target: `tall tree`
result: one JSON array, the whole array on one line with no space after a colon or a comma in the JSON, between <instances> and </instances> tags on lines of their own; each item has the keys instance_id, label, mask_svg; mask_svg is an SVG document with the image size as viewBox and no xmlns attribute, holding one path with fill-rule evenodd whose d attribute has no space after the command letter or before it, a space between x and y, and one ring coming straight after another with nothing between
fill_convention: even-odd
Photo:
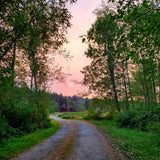
<instances>
[{"instance_id":1,"label":"tall tree","mask_svg":"<svg viewBox=\"0 0 160 160\"><path fill-rule=\"evenodd\" d=\"M129 55L128 53L129 58L133 60L133 63L137 65L139 69L139 74L141 82L141 86L143 90L144 94L144 98L146 103L151 103L152 101L157 102L157 79L158 75L156 72L158 69L158 63L157 54L159 51L158 43L159 41L159 31L158 26L159 22L159 18L155 18L159 15L159 5L158 1L153 1L145 0L143 1L118 1L117 12L118 10L118 18L126 24L127 36L126 40L127 39L130 43L129 44L129 50L130 48Z\"/></svg>"},{"instance_id":2,"label":"tall tree","mask_svg":"<svg viewBox=\"0 0 160 160\"><path fill-rule=\"evenodd\" d=\"M61 1L51 0L47 1L43 0L37 1L38 0L29 1L31 0L23 1L19 1L9 1L4 8L0 11L1 17L1 28L0 33L2 36L0 43L1 50L0 51L0 61L3 61L4 57L11 56L12 58L12 63L11 67L12 73L12 78L14 73L16 54L16 47L20 52L20 54L24 53L27 55L30 62L31 73L31 88L33 88L33 80L34 82L34 87L37 88L38 74L43 72L45 76L46 70L42 71L42 68L44 69L47 68L47 64L42 59L46 57L48 52L53 52L59 48L62 44L66 42L65 34L69 26L70 28L70 21L71 16L66 6L67 1L68 2L72 3L76 0L69 0ZM12 52L11 48L15 48L13 50L12 57L8 52ZM37 61L41 59L42 62ZM39 68L41 71L38 71ZM53 48L51 49L48 48Z\"/></svg>"},{"instance_id":3,"label":"tall tree","mask_svg":"<svg viewBox=\"0 0 160 160\"><path fill-rule=\"evenodd\" d=\"M117 89L115 77L116 77L118 73L115 73L118 58L117 49L116 50L120 30L118 24L115 20L115 16L113 12L112 12L108 11L101 11L97 13L97 18L96 22L92 25L92 28L88 31L87 36L89 47L88 51L85 54L92 59L92 64L84 68L83 72L85 76L84 83L89 85L91 90L92 89L93 89L99 92L101 91L103 94L109 92L112 98L114 97L117 110L120 112L120 105L119 105Z\"/></svg>"}]
</instances>

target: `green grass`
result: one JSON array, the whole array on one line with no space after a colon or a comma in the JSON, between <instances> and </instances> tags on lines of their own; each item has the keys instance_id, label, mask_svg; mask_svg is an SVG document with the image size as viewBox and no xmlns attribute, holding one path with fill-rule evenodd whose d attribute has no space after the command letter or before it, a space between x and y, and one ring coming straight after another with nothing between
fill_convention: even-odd
<instances>
[{"instance_id":1,"label":"green grass","mask_svg":"<svg viewBox=\"0 0 160 160\"><path fill-rule=\"evenodd\" d=\"M118 128L116 125L117 124L113 121L109 121L105 120L106 121L90 121L98 127L104 131L102 132L109 134L115 141L116 146L121 150L125 158L125 159L134 160L160 160L160 136L152 133L143 132L135 129Z\"/></svg>"},{"instance_id":2,"label":"green grass","mask_svg":"<svg viewBox=\"0 0 160 160\"><path fill-rule=\"evenodd\" d=\"M12 158L17 156L20 152L21 153L26 150L38 144L44 140L52 136L59 128L59 123L55 121L52 121L52 127L48 129L44 129L39 131L37 131L33 133L19 138L15 138L13 137L7 140L4 140L0 145L0 160L8 160Z\"/></svg>"},{"instance_id":3,"label":"green grass","mask_svg":"<svg viewBox=\"0 0 160 160\"><path fill-rule=\"evenodd\" d=\"M87 111L83 111L85 112L58 112L52 115L57 116L64 119L69 119L82 120L85 118L83 117L87 115Z\"/></svg>"}]
</instances>

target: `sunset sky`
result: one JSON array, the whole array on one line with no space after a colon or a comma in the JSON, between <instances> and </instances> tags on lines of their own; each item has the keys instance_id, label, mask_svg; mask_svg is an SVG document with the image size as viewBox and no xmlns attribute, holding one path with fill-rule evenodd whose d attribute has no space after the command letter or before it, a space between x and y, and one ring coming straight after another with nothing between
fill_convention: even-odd
<instances>
[{"instance_id":1,"label":"sunset sky","mask_svg":"<svg viewBox=\"0 0 160 160\"><path fill-rule=\"evenodd\" d=\"M80 82L83 80L83 76L80 72L83 68L85 65L89 64L89 60L85 57L84 53L87 47L87 45L82 43L82 39L78 36L85 35L91 26L91 24L95 22L96 17L93 13L94 10L101 4L101 0L79 0L75 3L77 4L69 5L68 8L73 17L71 20L72 27L68 29L68 32L67 37L69 42L68 44L64 46L70 53L73 57L71 60L67 61L63 60L63 58L58 58L56 62L63 66L63 71L66 73L70 73L71 75L66 79L65 83L55 82L49 87L51 91L53 91L60 94L71 96L81 92L86 92L87 88L75 82Z\"/></svg>"}]
</instances>

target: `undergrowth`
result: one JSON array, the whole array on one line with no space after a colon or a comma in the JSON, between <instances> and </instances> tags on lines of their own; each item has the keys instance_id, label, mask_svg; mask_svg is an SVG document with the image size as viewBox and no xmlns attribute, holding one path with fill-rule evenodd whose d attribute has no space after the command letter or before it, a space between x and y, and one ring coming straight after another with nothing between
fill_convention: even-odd
<instances>
[{"instance_id":1,"label":"undergrowth","mask_svg":"<svg viewBox=\"0 0 160 160\"><path fill-rule=\"evenodd\" d=\"M111 136L114 140L117 147L115 148L121 150L123 154L125 159L132 160L160 160L160 136L152 133L150 132L143 132L139 130L135 129L119 128L114 121L102 120L104 121L97 121L94 120L90 121L98 127L102 129L104 133L111 135Z\"/></svg>"},{"instance_id":2,"label":"undergrowth","mask_svg":"<svg viewBox=\"0 0 160 160\"><path fill-rule=\"evenodd\" d=\"M8 160L12 158L17 156L20 153L38 144L44 140L52 136L59 128L59 123L55 121L52 121L52 127L50 128L37 131L31 134L26 135L19 138L12 137L8 139L5 139L1 142L0 147L0 159L3 160Z\"/></svg>"},{"instance_id":3,"label":"undergrowth","mask_svg":"<svg viewBox=\"0 0 160 160\"><path fill-rule=\"evenodd\" d=\"M119 127L132 128L134 129L135 128L139 129L143 131L157 133L155 134L160 134L160 106L156 105L158 106L154 106L151 108L142 108L144 109L136 108L128 111L122 112L118 114L115 115L114 119L118 125Z\"/></svg>"}]
</instances>

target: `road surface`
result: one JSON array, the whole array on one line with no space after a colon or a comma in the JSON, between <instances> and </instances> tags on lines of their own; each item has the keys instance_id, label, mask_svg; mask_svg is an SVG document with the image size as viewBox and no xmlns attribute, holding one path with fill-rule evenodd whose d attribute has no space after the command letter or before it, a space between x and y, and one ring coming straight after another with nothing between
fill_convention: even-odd
<instances>
[{"instance_id":1,"label":"road surface","mask_svg":"<svg viewBox=\"0 0 160 160\"><path fill-rule=\"evenodd\" d=\"M15 160L115 160L113 159L117 160L120 158L113 158L116 156L111 156L112 158L108 155L110 148L107 143L106 138L92 125L88 123L83 121L69 120L59 119L54 117L54 119L60 122L60 129L51 137L38 145L23 153L16 158L12 159Z\"/></svg>"}]
</instances>

